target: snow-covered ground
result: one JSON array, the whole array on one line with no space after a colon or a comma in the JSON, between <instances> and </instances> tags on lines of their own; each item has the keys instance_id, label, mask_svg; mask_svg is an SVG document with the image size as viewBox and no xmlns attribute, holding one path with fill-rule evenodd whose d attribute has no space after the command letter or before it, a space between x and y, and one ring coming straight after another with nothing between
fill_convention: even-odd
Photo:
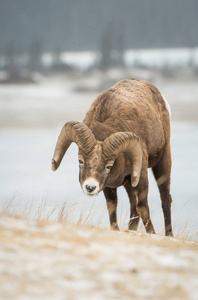
<instances>
[{"instance_id":1,"label":"snow-covered ground","mask_svg":"<svg viewBox=\"0 0 198 300\"><path fill-rule=\"evenodd\" d=\"M197 282L198 272L198 244L185 242L173 239L150 235L112 231L60 223L50 223L21 218L17 218L5 215L0 215L0 299L7 300L41 299L45 300L93 300L120 299L124 300L135 299L151 299L198 300Z\"/></svg>"},{"instance_id":2,"label":"snow-covered ground","mask_svg":"<svg viewBox=\"0 0 198 300\"><path fill-rule=\"evenodd\" d=\"M31 207L31 214L34 210L31 205L36 209L41 206L41 201L46 199L45 209L52 210L56 205L58 209L65 203L70 203L75 210L74 214L77 219L82 211L86 213L92 210L93 214L92 223L99 222L103 227L109 223L104 198L102 194L95 198L87 199L82 193L78 180L77 146L73 144L68 151L59 170L55 173L51 172L50 162L59 132L65 122L72 120L82 120L90 105L98 93L92 88L86 92L74 92L77 86L88 86L95 87L106 79L100 74L94 73L91 77L85 75L74 80L72 77L47 79L39 85L0 85L0 160L1 164L0 177L0 202L1 209L12 197L16 197L12 206L17 214ZM173 207L172 205L174 230L176 232L187 230L191 236L195 237L198 228L197 201L198 196L197 181L198 157L198 87L196 79L165 80L161 78L156 78L156 84L172 106L172 148L173 160L172 185ZM159 195L154 180L150 173L150 182L149 201L153 222L158 233L163 233L163 219ZM119 217L121 228L125 228L128 221L129 207L127 196L123 188L119 188ZM113 81L119 72L112 70L111 75ZM123 78L129 77L125 72L119 76Z\"/></svg>"},{"instance_id":3,"label":"snow-covered ground","mask_svg":"<svg viewBox=\"0 0 198 300\"><path fill-rule=\"evenodd\" d=\"M168 48L164 49L129 49L124 52L123 59L126 66L133 66L138 63L145 66L150 67L163 67L188 66L190 62L194 59L194 63L198 66L198 48ZM82 52L65 52L61 54L60 60L74 67L80 68L81 70L85 70L89 68L97 63L101 60L101 53L92 51L86 51ZM45 53L42 58L45 66L48 66L52 64L54 58L53 54ZM114 56L118 55L114 50Z\"/></svg>"}]
</instances>

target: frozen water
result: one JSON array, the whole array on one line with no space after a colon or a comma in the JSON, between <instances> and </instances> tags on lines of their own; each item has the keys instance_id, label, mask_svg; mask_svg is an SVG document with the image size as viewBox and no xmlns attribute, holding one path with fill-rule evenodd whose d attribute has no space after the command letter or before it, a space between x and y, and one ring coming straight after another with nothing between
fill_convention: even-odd
<instances>
[{"instance_id":1,"label":"frozen water","mask_svg":"<svg viewBox=\"0 0 198 300\"><path fill-rule=\"evenodd\" d=\"M94 204L94 210L106 211L104 197L102 193L96 198L86 198L83 194L78 179L78 169L77 146L73 143L64 158L60 168L55 172L51 172L51 160L59 131L56 129L4 129L0 135L0 153L1 161L0 184L1 201L11 198L16 193L16 198L14 202L14 207L23 210L27 201L40 204L41 200L46 197L48 206L62 205L65 200L72 203L81 203L80 208L87 203L87 209ZM177 226L181 230L186 224L191 225L193 229L197 228L198 191L197 187L198 151L198 124L194 123L177 122L172 124L172 151L173 161L171 190L173 199L172 209L174 222ZM159 230L163 228L163 219L158 191L151 172L149 172L150 181L149 198L150 207L153 217L153 221ZM127 196L123 188L119 188L119 215L123 222L127 223L129 206ZM108 223L107 214L106 216L106 223Z\"/></svg>"}]
</instances>

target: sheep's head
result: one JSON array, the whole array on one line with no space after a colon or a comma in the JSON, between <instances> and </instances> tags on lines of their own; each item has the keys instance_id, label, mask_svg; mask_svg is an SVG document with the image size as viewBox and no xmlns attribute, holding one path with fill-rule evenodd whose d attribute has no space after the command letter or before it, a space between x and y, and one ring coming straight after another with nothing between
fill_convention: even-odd
<instances>
[{"instance_id":1,"label":"sheep's head","mask_svg":"<svg viewBox=\"0 0 198 300\"><path fill-rule=\"evenodd\" d=\"M65 124L59 136L52 161L52 170L56 170L59 166L64 155L71 143L74 142L79 146L79 178L81 186L85 194L92 195L96 195L103 189L108 178L111 174L115 162L119 154L123 152L127 153L129 159L132 167L131 176L131 183L133 187L137 186L139 181L142 163L142 151L141 144L138 137L132 133L128 132L118 132L106 138L103 142L97 141L89 128L83 123L73 121Z\"/></svg>"},{"instance_id":2,"label":"sheep's head","mask_svg":"<svg viewBox=\"0 0 198 300\"><path fill-rule=\"evenodd\" d=\"M98 194L103 188L106 181L114 164L114 162L116 158L116 156L108 157L107 158L103 152L103 143L101 142L97 142L94 147L92 151L87 155L81 150L83 149L79 149L79 180L81 184L81 186L85 194L92 195Z\"/></svg>"}]
</instances>

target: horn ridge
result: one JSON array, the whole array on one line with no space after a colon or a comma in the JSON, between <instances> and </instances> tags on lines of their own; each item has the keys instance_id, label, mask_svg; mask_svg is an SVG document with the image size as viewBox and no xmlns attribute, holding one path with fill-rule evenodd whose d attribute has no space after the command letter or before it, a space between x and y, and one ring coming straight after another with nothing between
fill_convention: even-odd
<instances>
[{"instance_id":1,"label":"horn ridge","mask_svg":"<svg viewBox=\"0 0 198 300\"><path fill-rule=\"evenodd\" d=\"M83 123L76 121L70 121L65 124L62 129L58 138L52 161L52 170L55 171L59 166L61 162L64 155L72 142L75 142L78 146L78 147L82 149L85 154L87 155L91 152L94 147L96 143L96 140L93 134L89 128Z\"/></svg>"},{"instance_id":2,"label":"horn ridge","mask_svg":"<svg viewBox=\"0 0 198 300\"><path fill-rule=\"evenodd\" d=\"M140 138L131 132L116 132L118 133L113 134L106 139L103 143L102 145L103 153L106 157L118 156L121 152L125 152L128 156L132 167L131 174L131 186L136 187L139 181L141 172L142 164L142 147L141 143Z\"/></svg>"},{"instance_id":3,"label":"horn ridge","mask_svg":"<svg viewBox=\"0 0 198 300\"><path fill-rule=\"evenodd\" d=\"M139 137L138 137L134 134L130 132L118 132L114 134L113 134L106 139L103 143L103 151L106 156L118 155L121 150L125 150L123 149L120 149L121 146L123 148L123 144L126 143L130 143L130 141L133 141L133 146L131 145L133 147L135 147L137 142L139 141Z\"/></svg>"},{"instance_id":4,"label":"horn ridge","mask_svg":"<svg viewBox=\"0 0 198 300\"><path fill-rule=\"evenodd\" d=\"M83 151L86 155L90 153L94 146L95 146L96 142L95 138L93 134L89 128L84 124L76 121L72 121L74 122L68 122L72 124L73 126L73 130L75 131L74 135L76 132L76 141L73 141L77 143L77 144Z\"/></svg>"}]
</instances>

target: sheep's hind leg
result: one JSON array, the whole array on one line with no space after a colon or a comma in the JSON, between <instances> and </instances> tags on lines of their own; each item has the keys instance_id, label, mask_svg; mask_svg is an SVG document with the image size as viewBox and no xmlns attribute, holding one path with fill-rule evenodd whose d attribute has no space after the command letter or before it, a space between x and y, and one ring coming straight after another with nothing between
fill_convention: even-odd
<instances>
[{"instance_id":1,"label":"sheep's hind leg","mask_svg":"<svg viewBox=\"0 0 198 300\"><path fill-rule=\"evenodd\" d=\"M132 188L131 183L127 181L124 185L125 188L127 192L128 196L130 200L130 219L129 224L128 226L129 230L137 230L139 223L140 218L138 213L136 209L137 199L136 193L134 188Z\"/></svg>"},{"instance_id":2,"label":"sheep's hind leg","mask_svg":"<svg viewBox=\"0 0 198 300\"><path fill-rule=\"evenodd\" d=\"M160 160L157 165L152 168L153 172L154 175L157 182L160 194L164 216L165 228L165 235L168 236L173 236L171 221L171 206L172 198L170 194L170 180L171 166L170 145L164 151L164 152Z\"/></svg>"},{"instance_id":3,"label":"sheep's hind leg","mask_svg":"<svg viewBox=\"0 0 198 300\"><path fill-rule=\"evenodd\" d=\"M115 230L119 230L117 219L117 189L115 188L111 188L105 187L103 191L106 199L107 207L109 215L110 222L111 228L111 229Z\"/></svg>"}]
</instances>

